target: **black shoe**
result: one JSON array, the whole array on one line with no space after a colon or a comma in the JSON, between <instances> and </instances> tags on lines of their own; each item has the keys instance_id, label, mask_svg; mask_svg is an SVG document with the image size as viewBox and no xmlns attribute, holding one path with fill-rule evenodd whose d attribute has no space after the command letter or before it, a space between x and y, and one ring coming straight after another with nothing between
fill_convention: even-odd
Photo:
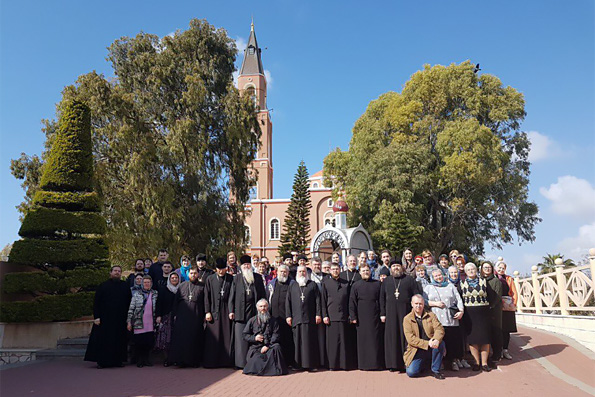
<instances>
[{"instance_id":1,"label":"black shoe","mask_svg":"<svg viewBox=\"0 0 595 397\"><path fill-rule=\"evenodd\" d=\"M433 377L437 379L441 380L445 379L444 375L440 372L432 372Z\"/></svg>"},{"instance_id":2,"label":"black shoe","mask_svg":"<svg viewBox=\"0 0 595 397\"><path fill-rule=\"evenodd\" d=\"M99 369L103 369L104 367L98 364L97 364L96 368Z\"/></svg>"},{"instance_id":3,"label":"black shoe","mask_svg":"<svg viewBox=\"0 0 595 397\"><path fill-rule=\"evenodd\" d=\"M153 366L152 362L148 361L143 364L148 367L152 367Z\"/></svg>"},{"instance_id":4,"label":"black shoe","mask_svg":"<svg viewBox=\"0 0 595 397\"><path fill-rule=\"evenodd\" d=\"M116 366L119 367L122 368L120 367L125 367L125 364L123 363L121 363Z\"/></svg>"},{"instance_id":5,"label":"black shoe","mask_svg":"<svg viewBox=\"0 0 595 397\"><path fill-rule=\"evenodd\" d=\"M168 361L164 361L163 366L165 367L169 367L169 365L170 365Z\"/></svg>"},{"instance_id":6,"label":"black shoe","mask_svg":"<svg viewBox=\"0 0 595 397\"><path fill-rule=\"evenodd\" d=\"M397 369L398 372L402 374L402 373L406 373L406 369Z\"/></svg>"},{"instance_id":7,"label":"black shoe","mask_svg":"<svg viewBox=\"0 0 595 397\"><path fill-rule=\"evenodd\" d=\"M489 368L493 369L497 369L498 367L496 362L492 361L488 363Z\"/></svg>"},{"instance_id":8,"label":"black shoe","mask_svg":"<svg viewBox=\"0 0 595 397\"><path fill-rule=\"evenodd\" d=\"M490 372L491 370L491 368L487 365L483 365L481 368L483 372Z\"/></svg>"},{"instance_id":9,"label":"black shoe","mask_svg":"<svg viewBox=\"0 0 595 397\"><path fill-rule=\"evenodd\" d=\"M137 367L140 368L142 368L144 365L143 364L139 362L138 364L137 362Z\"/></svg>"},{"instance_id":10,"label":"black shoe","mask_svg":"<svg viewBox=\"0 0 595 397\"><path fill-rule=\"evenodd\" d=\"M480 367L478 364L473 364L471 368L473 372L474 371L480 371L481 368Z\"/></svg>"},{"instance_id":11,"label":"black shoe","mask_svg":"<svg viewBox=\"0 0 595 397\"><path fill-rule=\"evenodd\" d=\"M394 368L389 368L389 371L391 372L395 372L398 371Z\"/></svg>"}]
</instances>

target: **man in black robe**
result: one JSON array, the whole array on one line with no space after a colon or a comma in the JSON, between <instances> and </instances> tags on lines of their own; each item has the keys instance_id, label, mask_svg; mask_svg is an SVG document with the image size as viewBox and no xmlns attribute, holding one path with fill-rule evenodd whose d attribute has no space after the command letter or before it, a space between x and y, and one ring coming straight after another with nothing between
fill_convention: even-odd
<instances>
[{"instance_id":1,"label":"man in black robe","mask_svg":"<svg viewBox=\"0 0 595 397\"><path fill-rule=\"evenodd\" d=\"M206 322L205 335L205 344L203 366L207 368L229 367L233 366L232 349L232 329L233 323L229 316L228 300L233 281L233 277L227 273L227 265L225 259L221 258L217 258L216 263L216 273L209 276L206 281L205 290L205 318Z\"/></svg>"},{"instance_id":2,"label":"man in black robe","mask_svg":"<svg viewBox=\"0 0 595 397\"><path fill-rule=\"evenodd\" d=\"M347 269L340 273L340 277L348 282L348 287L350 287L357 281L361 280L361 276L357 269L357 258L353 255L349 255L347 258Z\"/></svg>"},{"instance_id":3,"label":"man in black robe","mask_svg":"<svg viewBox=\"0 0 595 397\"><path fill-rule=\"evenodd\" d=\"M330 273L331 277L327 277L323 281L322 296L322 311L323 321L326 327L326 346L328 358L329 369L334 370L340 369L347 370L351 370L357 368L356 335L348 328L354 328L349 323L349 286L347 280L340 277L340 268L338 263L331 264Z\"/></svg>"},{"instance_id":4,"label":"man in black robe","mask_svg":"<svg viewBox=\"0 0 595 397\"><path fill-rule=\"evenodd\" d=\"M316 325L322 323L320 293L316 283L308 279L306 266L299 266L296 273L296 281L291 283L288 291L286 302L286 321L292 328L294 338L295 352L294 359L296 363L296 367L310 370L314 370L318 367L320 356Z\"/></svg>"},{"instance_id":5,"label":"man in black robe","mask_svg":"<svg viewBox=\"0 0 595 397\"><path fill-rule=\"evenodd\" d=\"M384 368L384 360L383 325L380 320L380 311L379 302L381 286L380 281L372 279L370 267L367 263L360 266L360 273L362 280L355 282L351 289L349 310L351 323L356 326L357 338L357 347L358 369L363 370L378 370Z\"/></svg>"},{"instance_id":6,"label":"man in black robe","mask_svg":"<svg viewBox=\"0 0 595 397\"><path fill-rule=\"evenodd\" d=\"M329 364L327 345L327 327L323 322L317 325L318 341L320 357L319 360L319 366L322 368L328 368ZM308 277L318 286L319 292L322 292L323 285L322 282L324 278L328 278L330 276L322 274L322 262L320 258L316 256L313 256L310 262L310 267L307 269L309 274Z\"/></svg>"},{"instance_id":7,"label":"man in black robe","mask_svg":"<svg viewBox=\"0 0 595 397\"><path fill-rule=\"evenodd\" d=\"M207 268L207 257L205 254L199 253L196 257L196 263L198 270L199 274L198 275L198 279L199 283L201 283L205 284L207 279L210 275L214 274L214 270Z\"/></svg>"},{"instance_id":8,"label":"man in black robe","mask_svg":"<svg viewBox=\"0 0 595 397\"><path fill-rule=\"evenodd\" d=\"M145 266L144 264L144 260L142 259L137 259L133 270L131 274L129 274L126 281L128 282L129 286L129 288L133 288L135 284L135 277L137 273L144 273Z\"/></svg>"},{"instance_id":9,"label":"man in black robe","mask_svg":"<svg viewBox=\"0 0 595 397\"><path fill-rule=\"evenodd\" d=\"M88 361L97 362L97 368L112 367L121 367L127 359L127 316L131 298L131 291L127 282L121 280L122 270L120 266L112 266L110 273L110 279L97 287L94 299L94 324L92 328L84 360Z\"/></svg>"},{"instance_id":10,"label":"man in black robe","mask_svg":"<svg viewBox=\"0 0 595 397\"><path fill-rule=\"evenodd\" d=\"M204 292L204 284L198 282L198 268L192 267L188 274L189 280L184 282L179 285L174 302L172 311L174 318L173 334L172 332L170 354L168 360L176 364L181 367L190 366L195 367L199 366L202 358L204 339L204 321L205 317Z\"/></svg>"},{"instance_id":11,"label":"man in black robe","mask_svg":"<svg viewBox=\"0 0 595 397\"><path fill-rule=\"evenodd\" d=\"M157 261L152 264L149 268L148 273L154 281L154 285L158 281L162 275L162 268L163 264L167 261L169 257L169 252L165 249L159 249L158 254Z\"/></svg>"},{"instance_id":12,"label":"man in black robe","mask_svg":"<svg viewBox=\"0 0 595 397\"><path fill-rule=\"evenodd\" d=\"M240 264L241 272L234 276L228 301L228 306L230 311L229 318L234 321L233 332L233 339L234 361L236 367L240 368L244 368L249 345L243 338L243 331L248 320L256 315L256 302L261 299L266 298L266 294L263 283L255 279L252 269L250 256L244 255L240 258Z\"/></svg>"},{"instance_id":13,"label":"man in black robe","mask_svg":"<svg viewBox=\"0 0 595 397\"><path fill-rule=\"evenodd\" d=\"M403 359L403 355L406 349L406 341L403 329L403 318L411 312L411 300L412 296L419 293L418 286L415 280L411 277L405 274L401 264L397 262L391 265L391 275L386 278L382 284L380 296L380 315L381 321L385 323L385 335L384 339L385 347L385 366L391 371L405 372L405 364Z\"/></svg>"},{"instance_id":14,"label":"man in black robe","mask_svg":"<svg viewBox=\"0 0 595 397\"><path fill-rule=\"evenodd\" d=\"M257 315L248 320L243 332L243 338L250 346L247 355L247 362L242 373L247 374L263 376L274 376L287 374L288 370L283 357L281 347L279 344L280 338L278 321L274 317L270 317L268 303L266 299L262 299L257 302Z\"/></svg>"},{"instance_id":15,"label":"man in black robe","mask_svg":"<svg viewBox=\"0 0 595 397\"><path fill-rule=\"evenodd\" d=\"M294 347L292 329L286 322L286 299L291 279L289 276L289 270L288 266L283 264L278 267L277 272L277 277L270 282L268 288L268 298L270 302L270 312L272 317L276 319L279 327L280 343L284 359L288 366L294 366Z\"/></svg>"}]
</instances>

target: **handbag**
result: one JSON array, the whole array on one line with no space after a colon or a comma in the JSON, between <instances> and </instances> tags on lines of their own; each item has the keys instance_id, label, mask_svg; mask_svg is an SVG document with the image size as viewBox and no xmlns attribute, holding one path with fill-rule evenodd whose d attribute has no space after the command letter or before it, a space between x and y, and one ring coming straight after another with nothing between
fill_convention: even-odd
<instances>
[{"instance_id":1,"label":"handbag","mask_svg":"<svg viewBox=\"0 0 595 397\"><path fill-rule=\"evenodd\" d=\"M502 310L505 311L516 311L517 309L516 305L515 305L513 300L512 297L508 296L503 296L502 299Z\"/></svg>"}]
</instances>

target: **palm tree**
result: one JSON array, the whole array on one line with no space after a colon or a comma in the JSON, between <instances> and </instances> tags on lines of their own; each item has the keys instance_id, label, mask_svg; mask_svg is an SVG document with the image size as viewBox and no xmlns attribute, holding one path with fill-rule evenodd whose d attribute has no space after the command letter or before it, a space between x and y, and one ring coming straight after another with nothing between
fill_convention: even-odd
<instances>
[{"instance_id":1,"label":"palm tree","mask_svg":"<svg viewBox=\"0 0 595 397\"><path fill-rule=\"evenodd\" d=\"M564 268L568 268L574 266L576 266L572 259L564 259L564 256L559 253L554 255L548 254L542 258L544 262L538 263L539 270L539 274L543 274L550 273L555 271L555 263L556 259L561 258L563 261Z\"/></svg>"}]
</instances>

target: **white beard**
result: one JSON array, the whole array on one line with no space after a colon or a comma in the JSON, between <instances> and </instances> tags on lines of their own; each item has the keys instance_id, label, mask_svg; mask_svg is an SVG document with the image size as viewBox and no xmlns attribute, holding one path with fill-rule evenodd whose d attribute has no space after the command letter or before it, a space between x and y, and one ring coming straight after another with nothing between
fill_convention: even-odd
<instances>
[{"instance_id":1,"label":"white beard","mask_svg":"<svg viewBox=\"0 0 595 397\"><path fill-rule=\"evenodd\" d=\"M305 287L307 282L307 278L304 276L297 276L296 279L296 281L300 287Z\"/></svg>"},{"instance_id":2,"label":"white beard","mask_svg":"<svg viewBox=\"0 0 595 397\"><path fill-rule=\"evenodd\" d=\"M242 269L242 274L245 280L248 284L253 284L254 282L254 275L252 270L250 269Z\"/></svg>"},{"instance_id":3,"label":"white beard","mask_svg":"<svg viewBox=\"0 0 595 397\"><path fill-rule=\"evenodd\" d=\"M277 278L279 279L277 280L283 283L285 283L286 282L288 278L287 276L283 276L279 275Z\"/></svg>"}]
</instances>

